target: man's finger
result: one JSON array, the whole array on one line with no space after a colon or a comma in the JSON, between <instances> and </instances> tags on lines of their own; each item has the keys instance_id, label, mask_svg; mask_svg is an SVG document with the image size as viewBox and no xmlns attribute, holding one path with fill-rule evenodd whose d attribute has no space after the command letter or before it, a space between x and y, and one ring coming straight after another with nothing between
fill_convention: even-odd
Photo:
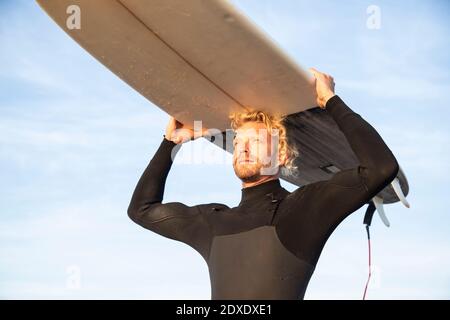
<instances>
[{"instance_id":1,"label":"man's finger","mask_svg":"<svg viewBox=\"0 0 450 320\"><path fill-rule=\"evenodd\" d=\"M177 128L181 126L182 124L177 120L173 117L171 117L171 123L175 129L176 128Z\"/></svg>"},{"instance_id":2,"label":"man's finger","mask_svg":"<svg viewBox=\"0 0 450 320\"><path fill-rule=\"evenodd\" d=\"M308 69L316 76L317 74L321 74L321 72L316 69L312 67Z\"/></svg>"}]
</instances>

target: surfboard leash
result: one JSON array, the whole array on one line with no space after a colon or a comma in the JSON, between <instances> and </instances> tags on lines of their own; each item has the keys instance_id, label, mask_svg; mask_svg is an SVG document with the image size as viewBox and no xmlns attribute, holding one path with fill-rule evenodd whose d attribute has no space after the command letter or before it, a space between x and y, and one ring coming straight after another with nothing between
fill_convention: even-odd
<instances>
[{"instance_id":1,"label":"surfboard leash","mask_svg":"<svg viewBox=\"0 0 450 320\"><path fill-rule=\"evenodd\" d=\"M370 227L374 213L376 209L375 205L372 200L371 200L365 214L363 223L365 224L366 232L367 232L368 246L368 278L365 287L363 296L363 300L365 300L369 283L371 278L371 246L370 231Z\"/></svg>"}]
</instances>

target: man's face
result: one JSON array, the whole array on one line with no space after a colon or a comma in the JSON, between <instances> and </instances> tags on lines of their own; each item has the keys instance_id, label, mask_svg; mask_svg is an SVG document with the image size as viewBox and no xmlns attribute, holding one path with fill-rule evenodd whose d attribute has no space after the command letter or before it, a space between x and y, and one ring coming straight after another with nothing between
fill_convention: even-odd
<instances>
[{"instance_id":1,"label":"man's face","mask_svg":"<svg viewBox=\"0 0 450 320\"><path fill-rule=\"evenodd\" d=\"M233 143L234 147L233 160L233 168L238 178L245 182L254 182L259 180L262 175L275 175L278 171L278 163L273 159L277 159L278 153L277 135L273 137L270 134L264 123L258 122L247 122L237 129Z\"/></svg>"}]
</instances>

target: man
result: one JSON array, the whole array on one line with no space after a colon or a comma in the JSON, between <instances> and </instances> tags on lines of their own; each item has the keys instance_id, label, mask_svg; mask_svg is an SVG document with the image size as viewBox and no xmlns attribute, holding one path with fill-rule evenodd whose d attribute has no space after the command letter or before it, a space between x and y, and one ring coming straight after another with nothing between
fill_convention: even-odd
<instances>
[{"instance_id":1,"label":"man","mask_svg":"<svg viewBox=\"0 0 450 320\"><path fill-rule=\"evenodd\" d=\"M318 106L328 111L344 134L360 162L358 167L336 173L330 180L317 182L299 188L291 193L280 186L279 170L269 170L264 152L275 149L270 139L262 139L256 132L261 129L276 129L279 133L275 159L279 167L287 166L292 159L292 153L285 139L285 129L279 120L262 112L234 115L232 125L235 130L233 164L236 175L242 180L242 197L238 206L231 208L223 204L215 203L188 206L177 202L162 204L165 182L172 164L171 151L178 144L193 138L193 131L189 137L177 135L177 127L184 126L171 118L162 143L137 184L128 211L130 218L138 224L163 236L187 243L203 256L208 265L210 275L212 299L303 299L309 281L326 241L338 225L350 214L366 203L394 179L398 171L398 164L394 156L378 134L360 115L352 111L334 92L334 78L310 68L315 78Z\"/></svg>"}]
</instances>

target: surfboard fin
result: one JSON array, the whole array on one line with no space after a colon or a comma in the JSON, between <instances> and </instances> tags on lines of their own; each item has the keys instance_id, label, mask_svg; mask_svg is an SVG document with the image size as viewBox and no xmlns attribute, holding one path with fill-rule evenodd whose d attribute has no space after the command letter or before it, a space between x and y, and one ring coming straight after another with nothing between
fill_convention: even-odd
<instances>
[{"instance_id":1,"label":"surfboard fin","mask_svg":"<svg viewBox=\"0 0 450 320\"><path fill-rule=\"evenodd\" d=\"M405 207L410 208L410 205L405 196L401 188L398 178L395 178L391 183L392 186L397 196L401 202Z\"/></svg>"},{"instance_id":2,"label":"surfboard fin","mask_svg":"<svg viewBox=\"0 0 450 320\"><path fill-rule=\"evenodd\" d=\"M383 199L377 196L375 196L372 200L379 215L383 223L388 227L390 227L390 223L385 213L383 205Z\"/></svg>"}]
</instances>

